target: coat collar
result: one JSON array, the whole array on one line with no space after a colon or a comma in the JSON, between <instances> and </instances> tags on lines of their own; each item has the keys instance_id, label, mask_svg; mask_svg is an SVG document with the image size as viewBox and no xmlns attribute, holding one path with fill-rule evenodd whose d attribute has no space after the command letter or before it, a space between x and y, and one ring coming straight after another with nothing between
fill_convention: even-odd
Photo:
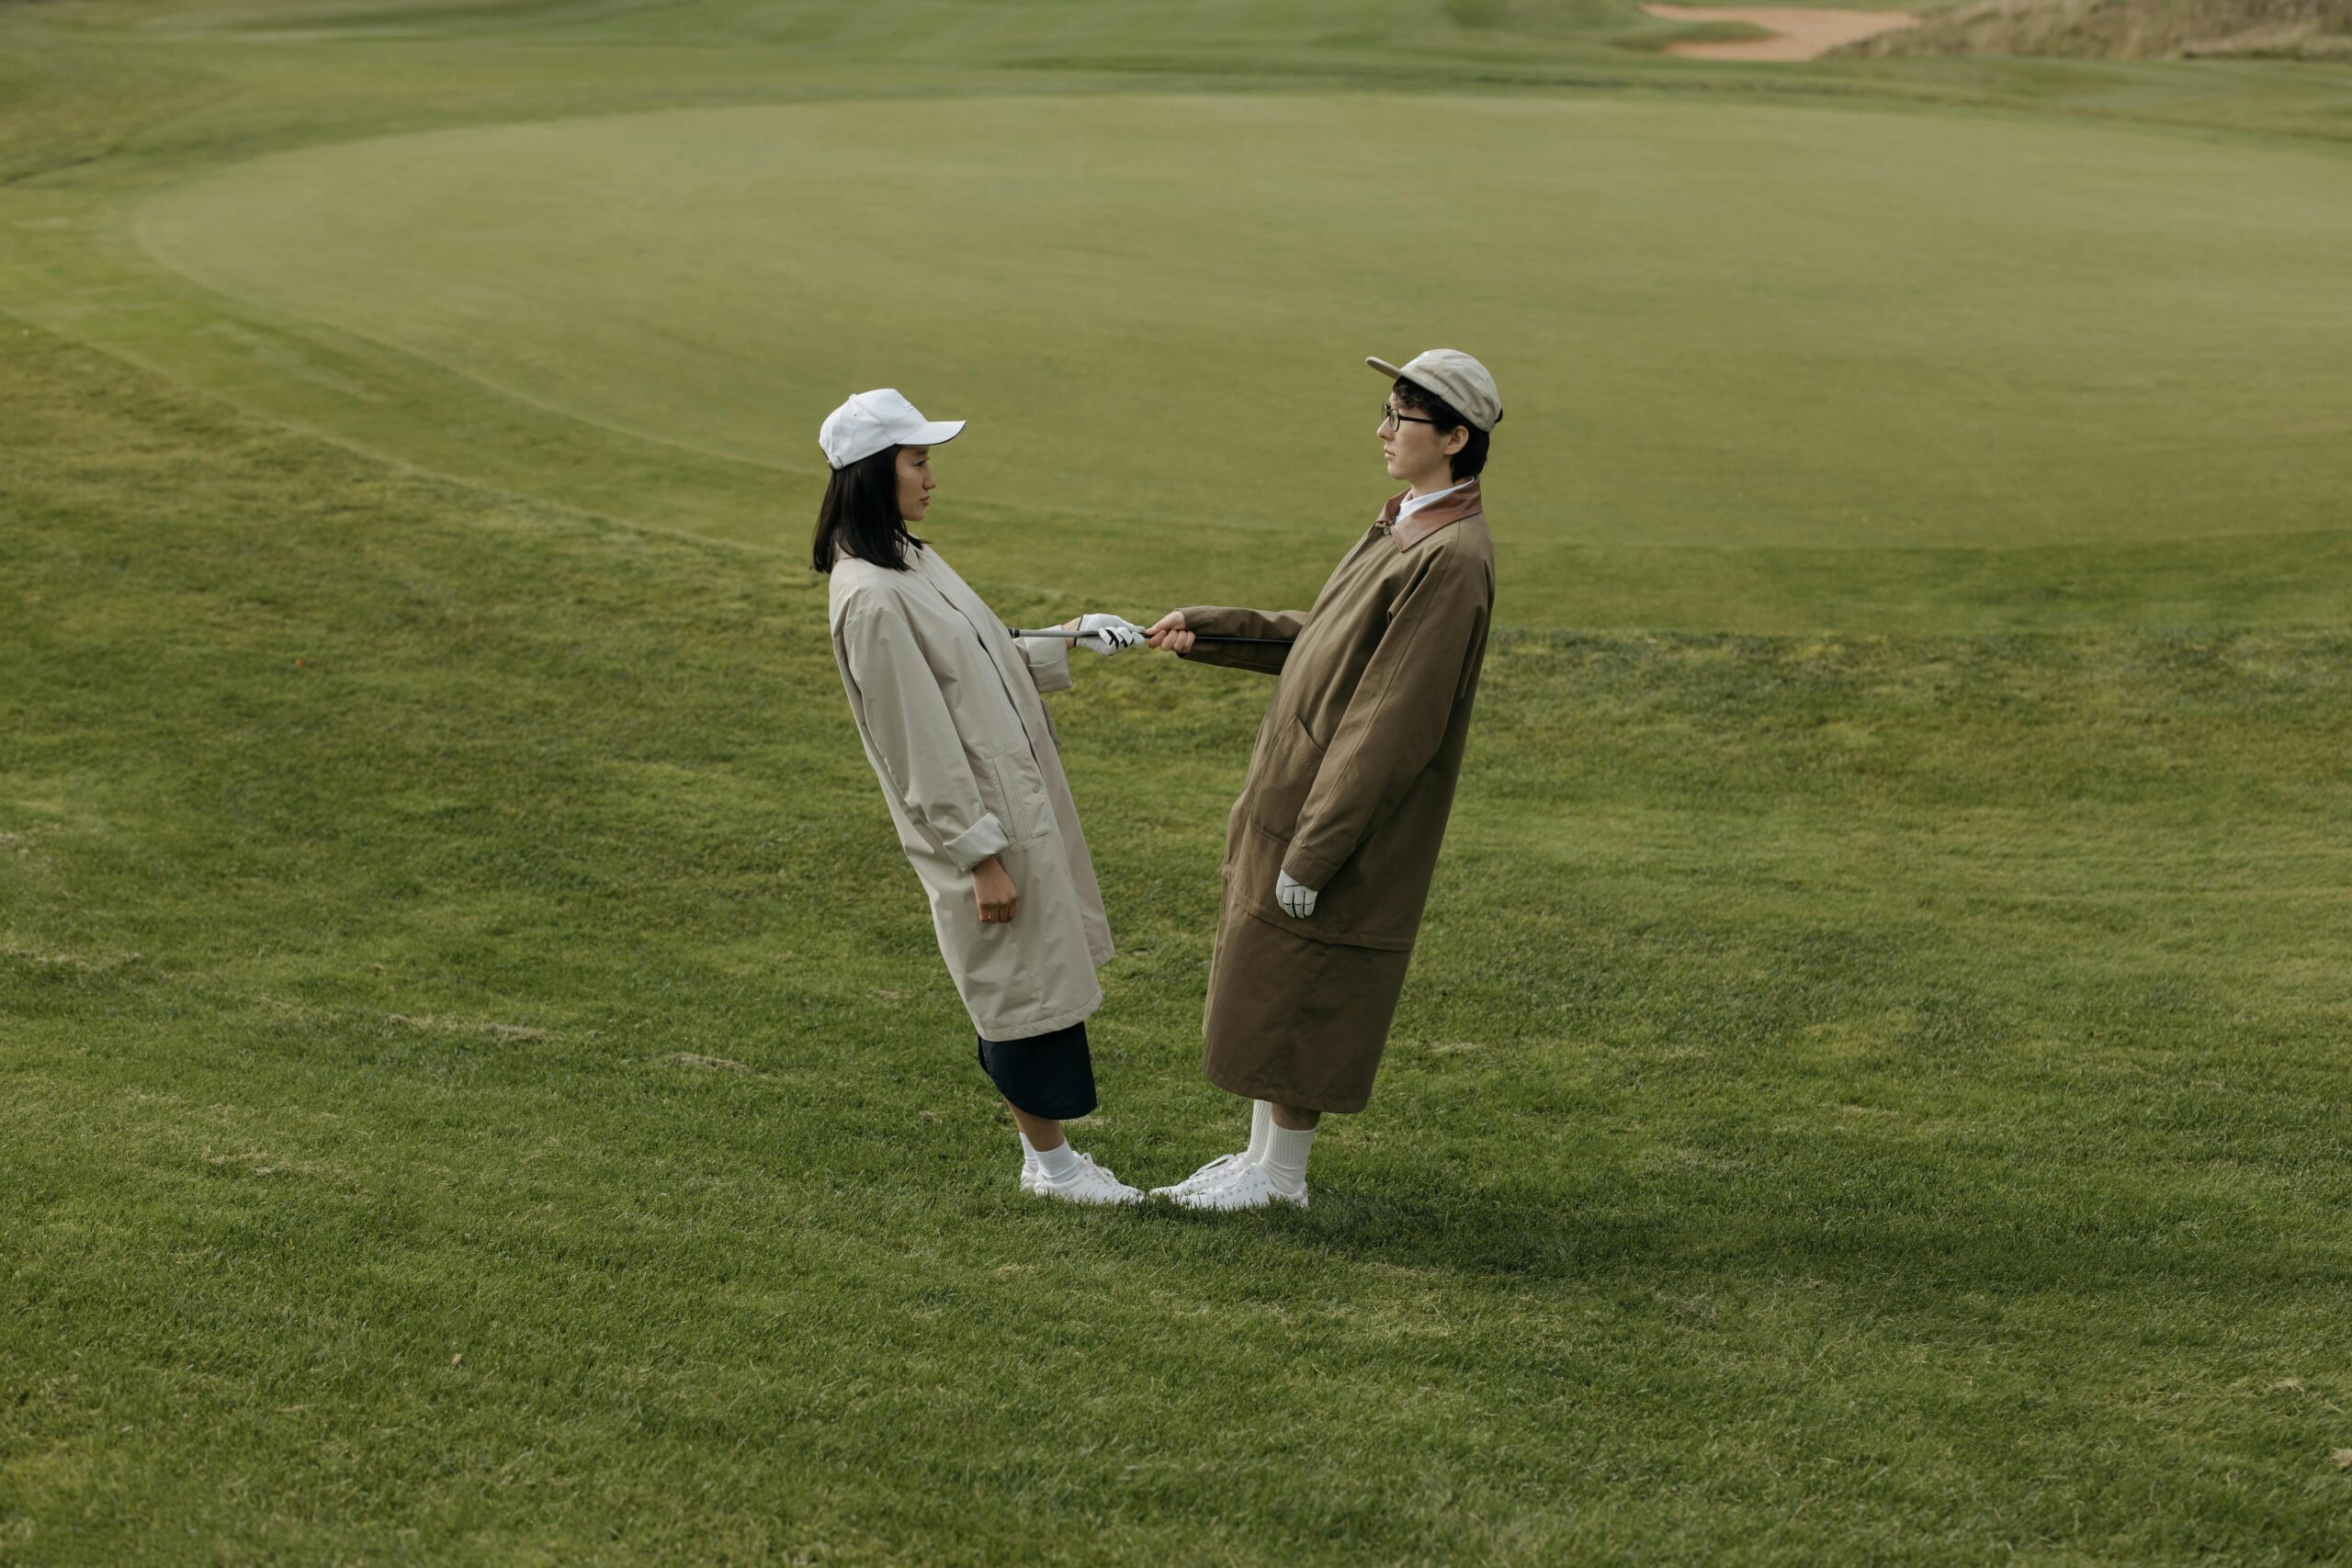
<instances>
[{"instance_id":1,"label":"coat collar","mask_svg":"<svg viewBox=\"0 0 2352 1568\"><path fill-rule=\"evenodd\" d=\"M1401 492L1385 502L1374 526L1389 535L1400 551L1409 548L1430 536L1456 522L1483 512L1479 480L1475 478L1452 493L1399 522L1399 513L1407 492Z\"/></svg>"}]
</instances>

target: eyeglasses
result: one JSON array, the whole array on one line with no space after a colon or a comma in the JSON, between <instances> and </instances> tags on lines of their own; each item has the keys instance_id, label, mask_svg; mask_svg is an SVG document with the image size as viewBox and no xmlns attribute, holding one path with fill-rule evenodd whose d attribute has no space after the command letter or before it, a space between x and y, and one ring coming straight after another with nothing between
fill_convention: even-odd
<instances>
[{"instance_id":1,"label":"eyeglasses","mask_svg":"<svg viewBox=\"0 0 2352 1568\"><path fill-rule=\"evenodd\" d=\"M1382 419L1380 423L1384 428L1393 423L1399 426L1407 423L1423 423L1434 426L1437 421L1408 415L1398 411L1393 403L1384 401L1381 407Z\"/></svg>"}]
</instances>

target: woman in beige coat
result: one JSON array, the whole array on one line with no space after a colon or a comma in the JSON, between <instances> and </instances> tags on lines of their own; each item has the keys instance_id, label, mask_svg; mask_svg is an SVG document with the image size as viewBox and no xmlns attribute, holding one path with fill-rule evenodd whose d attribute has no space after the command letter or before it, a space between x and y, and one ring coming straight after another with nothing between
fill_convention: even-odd
<instances>
[{"instance_id":1,"label":"woman in beige coat","mask_svg":"<svg viewBox=\"0 0 2352 1568\"><path fill-rule=\"evenodd\" d=\"M898 392L860 392L826 419L819 438L832 471L815 532L812 564L830 576L830 620L834 650L854 719L905 851L927 894L940 950L977 1032L978 1060L1010 1106L1023 1140L1023 1190L1082 1202L1136 1202L1142 1194L1069 1146L1060 1123L1093 1111L1096 1100L1085 1024L1102 1000L1095 972L1114 953L1102 901L1041 694L1068 689L1070 642L1107 654L1140 642L1141 630L1114 615L1081 616L1061 637L1017 638L909 525L923 521L935 486L930 451L961 432L964 422L928 422Z\"/></svg>"}]
</instances>

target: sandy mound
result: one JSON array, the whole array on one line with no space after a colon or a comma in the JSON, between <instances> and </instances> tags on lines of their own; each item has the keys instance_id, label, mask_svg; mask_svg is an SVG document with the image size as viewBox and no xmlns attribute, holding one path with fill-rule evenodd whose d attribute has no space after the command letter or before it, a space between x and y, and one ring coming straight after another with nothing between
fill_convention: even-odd
<instances>
[{"instance_id":1,"label":"sandy mound","mask_svg":"<svg viewBox=\"0 0 2352 1568\"><path fill-rule=\"evenodd\" d=\"M1763 28L1776 35L1766 39L1732 41L1691 41L1666 45L1667 53L1696 59L1782 62L1810 61L1836 49L1915 24L1918 18L1905 12L1871 12L1778 7L1724 7L1653 4L1643 7L1647 14L1669 21L1690 23L1726 22L1742 23Z\"/></svg>"}]
</instances>

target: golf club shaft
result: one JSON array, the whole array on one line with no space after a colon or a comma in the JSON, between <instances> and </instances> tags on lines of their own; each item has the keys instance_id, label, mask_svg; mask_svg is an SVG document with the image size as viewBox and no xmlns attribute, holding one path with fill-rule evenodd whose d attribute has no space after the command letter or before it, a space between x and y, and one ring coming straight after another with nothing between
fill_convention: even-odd
<instances>
[{"instance_id":1,"label":"golf club shaft","mask_svg":"<svg viewBox=\"0 0 2352 1568\"><path fill-rule=\"evenodd\" d=\"M1295 639L1288 638L1254 637L1227 636L1194 632L1195 640L1266 645L1287 644ZM1008 634L1016 637L1044 637L1073 640L1091 634L1058 628L1026 630L1007 627Z\"/></svg>"}]
</instances>

